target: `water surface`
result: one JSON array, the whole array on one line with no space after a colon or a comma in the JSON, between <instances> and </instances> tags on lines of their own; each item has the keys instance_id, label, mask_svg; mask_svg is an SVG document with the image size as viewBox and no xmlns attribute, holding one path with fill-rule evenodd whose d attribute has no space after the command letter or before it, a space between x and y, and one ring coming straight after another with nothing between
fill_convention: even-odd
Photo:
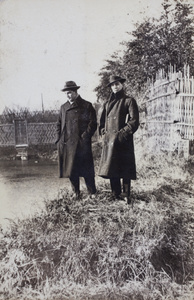
<instances>
[{"instance_id":1,"label":"water surface","mask_svg":"<svg viewBox=\"0 0 194 300\"><path fill-rule=\"evenodd\" d=\"M17 161L0 161L0 225L6 225L9 219L15 219L32 215L37 211L44 207L44 200L51 200L58 196L60 190L66 188L70 189L69 180L67 179L58 179L58 167L57 162L47 161L37 161L33 160L25 161L15 160Z\"/></svg>"}]
</instances>

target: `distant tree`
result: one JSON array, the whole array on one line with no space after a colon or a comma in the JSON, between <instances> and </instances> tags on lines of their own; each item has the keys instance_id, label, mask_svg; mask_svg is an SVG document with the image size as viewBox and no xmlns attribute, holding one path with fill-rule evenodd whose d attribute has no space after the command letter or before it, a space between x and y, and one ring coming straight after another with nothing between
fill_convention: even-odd
<instances>
[{"instance_id":1,"label":"distant tree","mask_svg":"<svg viewBox=\"0 0 194 300\"><path fill-rule=\"evenodd\" d=\"M162 13L159 19L147 19L140 24L136 24L136 29L131 33L132 37L129 41L125 41L122 43L125 48L122 57L119 57L117 53L111 57L111 60L107 60L105 65L101 70L99 74L100 78L100 85L94 90L97 92L97 96L102 99L107 98L107 88L105 89L110 73L118 74L127 77L127 89L130 93L135 94L145 90L145 86L148 80L153 80L158 70L162 68L167 71L169 65L176 65L177 71L183 71L184 64L189 64L190 66L191 73L194 74L194 47L193 7L185 1L179 0L169 1L171 0L164 0Z\"/></svg>"}]
</instances>

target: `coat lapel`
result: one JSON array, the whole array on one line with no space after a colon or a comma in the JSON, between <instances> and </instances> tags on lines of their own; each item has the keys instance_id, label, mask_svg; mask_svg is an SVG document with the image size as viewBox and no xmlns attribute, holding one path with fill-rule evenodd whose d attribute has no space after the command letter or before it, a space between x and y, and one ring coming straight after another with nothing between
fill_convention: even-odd
<instances>
[{"instance_id":1,"label":"coat lapel","mask_svg":"<svg viewBox=\"0 0 194 300\"><path fill-rule=\"evenodd\" d=\"M110 97L110 100L108 101L107 108L107 116L113 108L117 102L118 101L125 97L124 91L122 90L120 91L116 94L112 93Z\"/></svg>"},{"instance_id":2,"label":"coat lapel","mask_svg":"<svg viewBox=\"0 0 194 300\"><path fill-rule=\"evenodd\" d=\"M70 110L78 107L79 106L79 102L81 98L79 95L78 98L73 102L75 103L71 104L70 103L68 100L67 103L68 105L66 110Z\"/></svg>"},{"instance_id":3,"label":"coat lapel","mask_svg":"<svg viewBox=\"0 0 194 300\"><path fill-rule=\"evenodd\" d=\"M108 103L107 111L107 115L108 115L114 106L115 104L118 100L119 99L112 99L114 100L110 100Z\"/></svg>"},{"instance_id":4,"label":"coat lapel","mask_svg":"<svg viewBox=\"0 0 194 300\"><path fill-rule=\"evenodd\" d=\"M66 102L63 107L64 111L63 118L63 126L61 135L63 133L65 129L66 115L67 111L77 108L78 108L78 104L81 97L79 95L75 102L74 104L73 102L72 106L69 101Z\"/></svg>"}]
</instances>

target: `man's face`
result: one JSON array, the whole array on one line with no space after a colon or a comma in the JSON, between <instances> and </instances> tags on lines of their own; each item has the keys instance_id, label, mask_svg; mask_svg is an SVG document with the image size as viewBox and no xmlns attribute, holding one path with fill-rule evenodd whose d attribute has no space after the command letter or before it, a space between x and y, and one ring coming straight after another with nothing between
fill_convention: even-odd
<instances>
[{"instance_id":1,"label":"man's face","mask_svg":"<svg viewBox=\"0 0 194 300\"><path fill-rule=\"evenodd\" d=\"M120 91L123 87L123 85L118 81L115 82L111 84L111 88L114 94L115 93L116 93Z\"/></svg>"},{"instance_id":2,"label":"man's face","mask_svg":"<svg viewBox=\"0 0 194 300\"><path fill-rule=\"evenodd\" d=\"M65 94L68 100L72 102L76 100L75 99L77 98L77 91L75 90L76 91L72 90L68 90L70 91L65 91Z\"/></svg>"}]
</instances>

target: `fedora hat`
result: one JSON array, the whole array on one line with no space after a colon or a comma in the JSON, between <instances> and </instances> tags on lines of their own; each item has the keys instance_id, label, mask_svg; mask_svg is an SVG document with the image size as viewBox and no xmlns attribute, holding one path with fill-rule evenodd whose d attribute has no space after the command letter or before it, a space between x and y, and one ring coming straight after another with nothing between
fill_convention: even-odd
<instances>
[{"instance_id":1,"label":"fedora hat","mask_svg":"<svg viewBox=\"0 0 194 300\"><path fill-rule=\"evenodd\" d=\"M77 86L75 82L73 81L66 81L64 87L61 91L65 92L64 91L72 90L76 90L80 88L80 86Z\"/></svg>"},{"instance_id":2,"label":"fedora hat","mask_svg":"<svg viewBox=\"0 0 194 300\"><path fill-rule=\"evenodd\" d=\"M118 81L122 83L123 83L127 80L126 79L119 77L121 76L111 75L109 79L109 82L107 86L109 86L107 87L111 86L111 84Z\"/></svg>"}]
</instances>

